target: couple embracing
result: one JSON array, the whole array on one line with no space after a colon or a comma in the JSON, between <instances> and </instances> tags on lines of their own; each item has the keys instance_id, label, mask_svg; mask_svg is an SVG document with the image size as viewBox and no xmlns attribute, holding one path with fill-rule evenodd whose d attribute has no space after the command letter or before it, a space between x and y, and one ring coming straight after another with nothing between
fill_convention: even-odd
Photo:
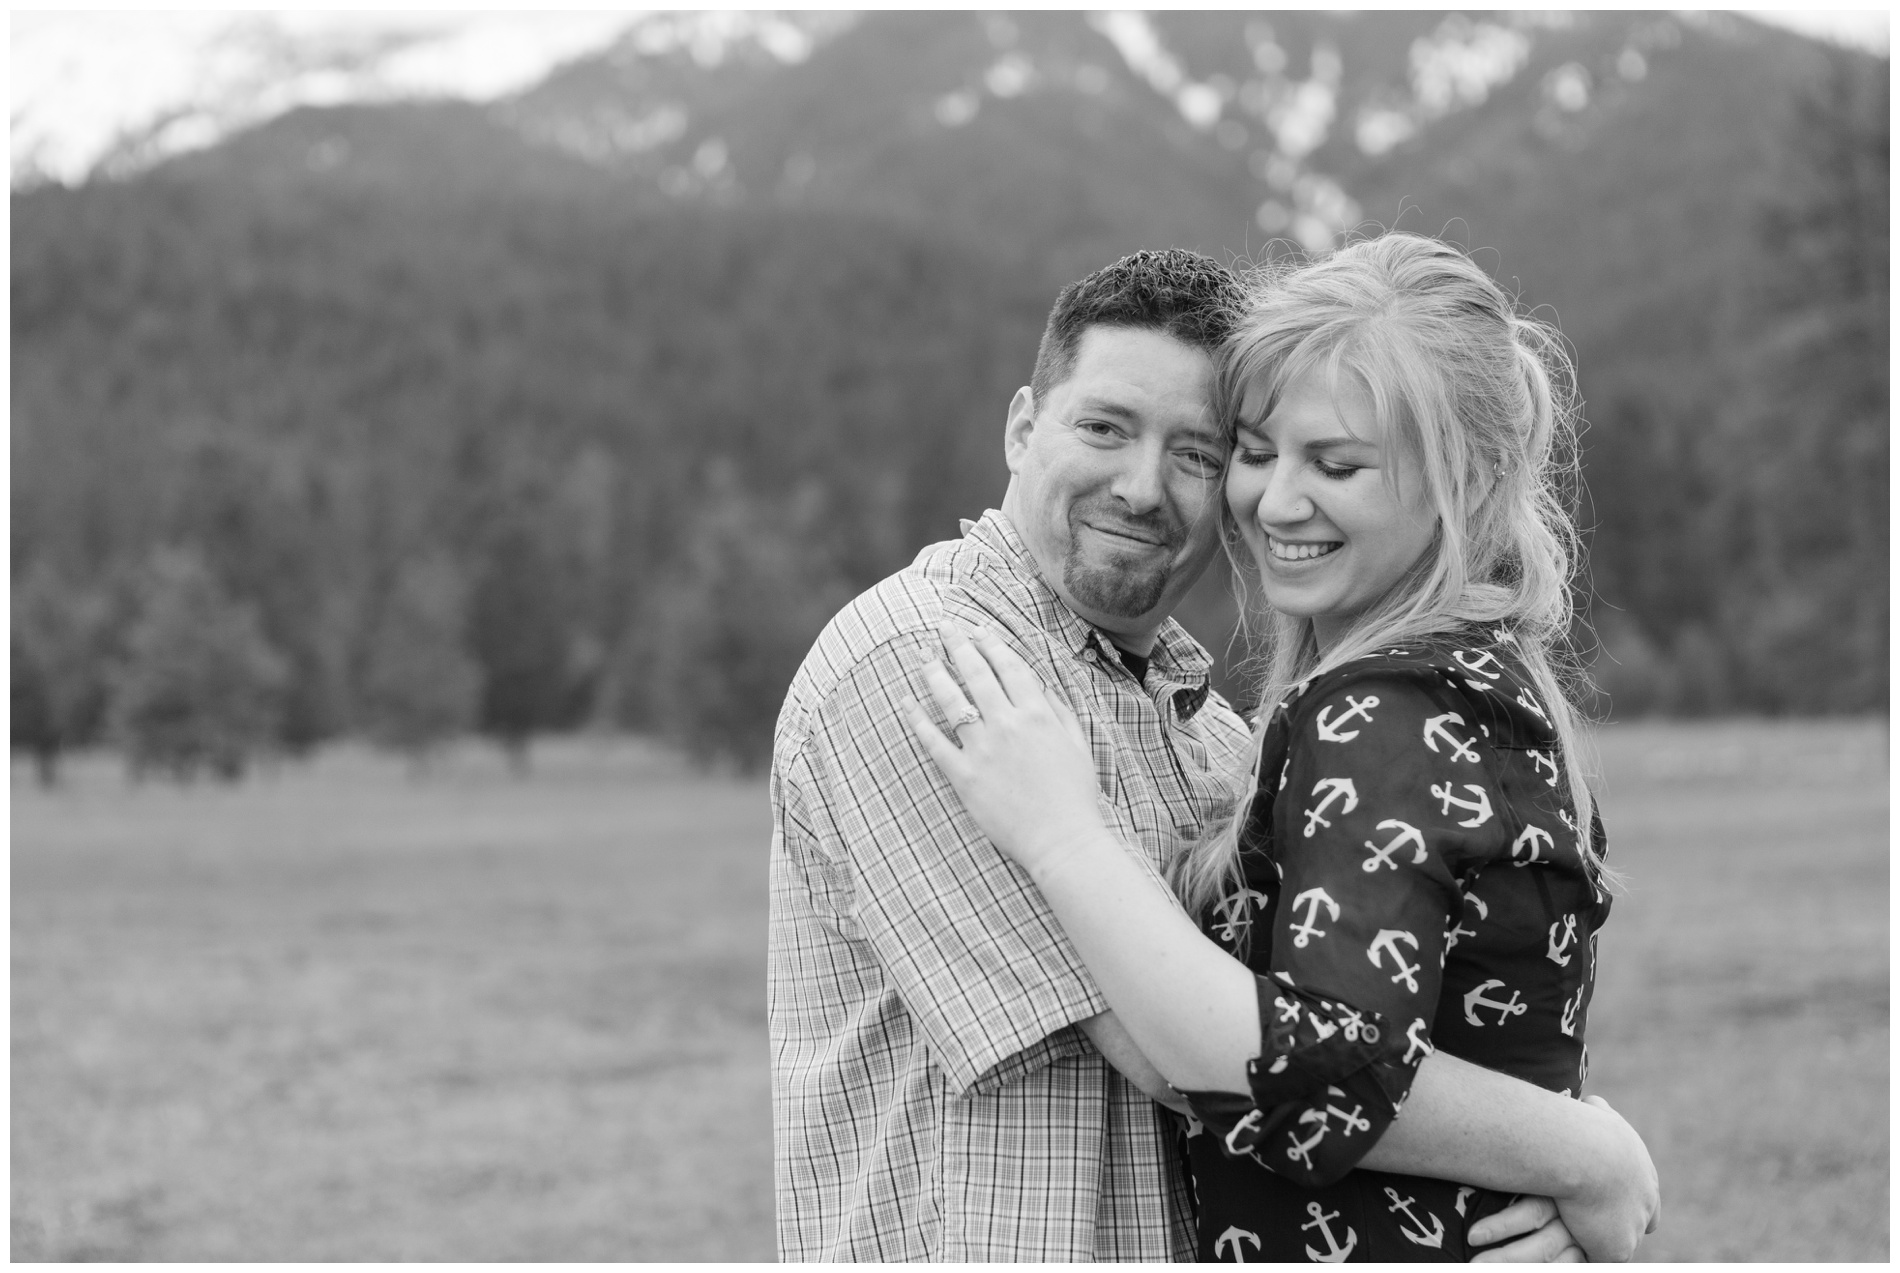
<instances>
[{"instance_id":1,"label":"couple embracing","mask_svg":"<svg viewBox=\"0 0 1900 1273\"><path fill-rule=\"evenodd\" d=\"M1577 548L1558 490L1574 407L1562 349L1463 254L1437 241L1395 232L1247 279L1186 251L1140 252L1063 289L1004 429L1010 484L996 509L855 600L828 625L797 674L778 723L773 770L769 1000L779 1254L795 1260L1559 1260L1628 1258L1659 1207L1655 1172L1640 1138L1585 1084L1585 1026L1608 887L1601 830L1577 760L1579 721L1560 674ZM1209 686L1209 656L1169 615L1225 545L1261 656L1258 711L1250 727Z\"/></svg>"}]
</instances>

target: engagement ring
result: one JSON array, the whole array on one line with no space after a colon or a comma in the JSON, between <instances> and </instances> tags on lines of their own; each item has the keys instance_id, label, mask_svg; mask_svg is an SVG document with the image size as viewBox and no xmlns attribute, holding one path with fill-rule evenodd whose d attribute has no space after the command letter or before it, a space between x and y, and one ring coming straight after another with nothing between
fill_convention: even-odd
<instances>
[{"instance_id":1,"label":"engagement ring","mask_svg":"<svg viewBox=\"0 0 1900 1273\"><path fill-rule=\"evenodd\" d=\"M969 724L976 723L982 719L981 714L973 705L966 704L962 711L951 721L951 728L954 732Z\"/></svg>"}]
</instances>

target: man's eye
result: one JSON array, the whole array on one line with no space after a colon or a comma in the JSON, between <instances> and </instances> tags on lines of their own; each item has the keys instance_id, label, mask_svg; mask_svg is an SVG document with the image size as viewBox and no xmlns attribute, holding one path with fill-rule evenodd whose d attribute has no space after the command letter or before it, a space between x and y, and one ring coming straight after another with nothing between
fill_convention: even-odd
<instances>
[{"instance_id":1,"label":"man's eye","mask_svg":"<svg viewBox=\"0 0 1900 1273\"><path fill-rule=\"evenodd\" d=\"M1094 436L1106 438L1116 436L1116 431L1113 426L1105 422L1097 420L1084 420L1077 423L1077 428Z\"/></svg>"},{"instance_id":2,"label":"man's eye","mask_svg":"<svg viewBox=\"0 0 1900 1273\"><path fill-rule=\"evenodd\" d=\"M1218 456L1205 452L1196 451L1180 452L1183 461L1190 470L1203 475L1215 475L1221 471L1222 461Z\"/></svg>"}]
</instances>

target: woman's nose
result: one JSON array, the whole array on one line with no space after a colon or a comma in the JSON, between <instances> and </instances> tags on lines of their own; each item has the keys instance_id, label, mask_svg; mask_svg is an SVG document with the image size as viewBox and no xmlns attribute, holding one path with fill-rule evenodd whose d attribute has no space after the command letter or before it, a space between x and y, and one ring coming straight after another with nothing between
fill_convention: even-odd
<instances>
[{"instance_id":1,"label":"woman's nose","mask_svg":"<svg viewBox=\"0 0 1900 1273\"><path fill-rule=\"evenodd\" d=\"M1263 526L1296 524L1312 517L1314 510L1312 502L1301 490L1295 475L1286 471L1288 466L1276 464L1264 490L1256 510L1256 517Z\"/></svg>"}]
</instances>

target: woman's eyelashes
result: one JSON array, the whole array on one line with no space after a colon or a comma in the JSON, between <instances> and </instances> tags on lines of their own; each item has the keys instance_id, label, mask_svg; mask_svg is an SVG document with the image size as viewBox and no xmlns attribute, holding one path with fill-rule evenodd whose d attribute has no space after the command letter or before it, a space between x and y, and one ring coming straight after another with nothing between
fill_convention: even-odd
<instances>
[{"instance_id":1,"label":"woman's eyelashes","mask_svg":"<svg viewBox=\"0 0 1900 1273\"><path fill-rule=\"evenodd\" d=\"M1234 458L1236 462L1248 467L1262 467L1278 459L1277 452L1263 448L1250 448L1243 445L1236 448ZM1345 480L1360 471L1364 466L1334 463L1315 458L1313 462L1315 468L1322 476L1334 480Z\"/></svg>"}]
</instances>

